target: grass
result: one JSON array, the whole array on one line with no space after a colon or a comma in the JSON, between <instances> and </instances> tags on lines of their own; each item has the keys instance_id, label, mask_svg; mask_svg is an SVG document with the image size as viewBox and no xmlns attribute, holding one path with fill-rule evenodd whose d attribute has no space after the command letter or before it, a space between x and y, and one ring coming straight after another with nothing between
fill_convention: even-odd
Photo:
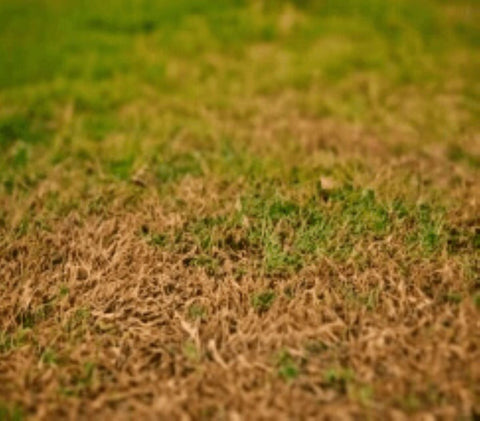
<instances>
[{"instance_id":1,"label":"grass","mask_svg":"<svg viewBox=\"0 0 480 421\"><path fill-rule=\"evenodd\" d=\"M274 291L268 290L264 292L262 292L257 294L252 297L252 304L255 309L259 312L263 312L268 310L271 306L273 303L275 299L275 295Z\"/></svg>"},{"instance_id":2,"label":"grass","mask_svg":"<svg viewBox=\"0 0 480 421\"><path fill-rule=\"evenodd\" d=\"M359 252L358 247L359 242L381 242L394 237L414 254L419 256L439 253L446 248L448 230L443 220L444 211L441 207L433 208L426 204L408 204L398 197L389 202L383 202L375 197L374 191L355 188L348 184L341 188L328 191L315 184L304 189L301 197L286 198L279 194L276 186L270 186L266 179L260 190L250 192L238 198L238 209L228 209L225 215L196 217L192 215L187 224L180 227L174 236L162 236L165 248L181 248L196 247L205 257L196 263L208 265L214 260L218 249L222 249L233 257L244 252L252 254L264 273L271 275L293 272L325 255L344 261ZM469 236L468 243L474 242L476 237ZM456 251L468 246L464 242Z\"/></svg>"},{"instance_id":3,"label":"grass","mask_svg":"<svg viewBox=\"0 0 480 421\"><path fill-rule=\"evenodd\" d=\"M24 419L23 413L21 409L17 406L13 405L13 406L2 403L0 403L0 420L5 421L20 421Z\"/></svg>"},{"instance_id":4,"label":"grass","mask_svg":"<svg viewBox=\"0 0 480 421\"><path fill-rule=\"evenodd\" d=\"M396 415L478 418L478 319L480 286L479 130L480 16L475 1L412 0L282 1L227 0L215 3L199 0L22 1L5 0L0 3L0 241L0 419L137 416L168 418L330 417L339 407L348 418L390 418Z\"/></svg>"},{"instance_id":5,"label":"grass","mask_svg":"<svg viewBox=\"0 0 480 421\"><path fill-rule=\"evenodd\" d=\"M295 379L300 375L300 370L297 363L296 363L294 358L290 355L288 351L283 350L279 354L277 359L278 371L279 376L283 378L287 382Z\"/></svg>"}]
</instances>

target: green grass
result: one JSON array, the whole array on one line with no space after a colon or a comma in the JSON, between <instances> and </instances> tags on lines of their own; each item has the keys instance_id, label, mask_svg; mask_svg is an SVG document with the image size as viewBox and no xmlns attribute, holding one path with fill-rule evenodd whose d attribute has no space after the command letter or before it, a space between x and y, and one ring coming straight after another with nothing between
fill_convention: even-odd
<instances>
[{"instance_id":1,"label":"green grass","mask_svg":"<svg viewBox=\"0 0 480 421\"><path fill-rule=\"evenodd\" d=\"M433 207L423 204L410 204L397 198L390 202L377 199L373 191L355 188L349 185L329 191L324 191L317 186L304 189L310 194L305 197L288 199L277 192L278 187L263 183L266 187L239 197L240 208L233 212L229 211L223 215L192 217L187 224L181 227L175 235L165 237L165 247L181 249L195 247L205 256L203 262L207 264L215 258L217 249L225 250L233 256L243 252L253 257L267 274L277 275L294 271L322 256L332 257L343 260L353 257L360 252L358 245L376 242L385 242L387 238L395 238L400 245L410 249L412 254L420 256L439 253L447 247L448 232L443 219L444 211L442 207ZM454 252L458 253L469 245L461 244Z\"/></svg>"},{"instance_id":2,"label":"green grass","mask_svg":"<svg viewBox=\"0 0 480 421\"><path fill-rule=\"evenodd\" d=\"M10 259L48 234L55 235L60 224L71 219L80 225L94 216L99 221L134 212L139 222L130 228L145 256L176 264L188 277L203 271L219 285L230 275L248 290L245 313L267 320L277 308L301 298L297 285L288 282L324 262L362 274L380 261L401 277L416 269L428 272L427 280L417 288L432 300L432 306L446 306L453 312L468 305L476 312L480 306L478 263L480 232L474 197L480 164L478 133L480 117L480 15L476 0L447 1L443 0L300 0L282 1L226 0L214 2L203 0L107 0L101 1L1 0L0 9L0 249ZM73 287L61 278L53 299L18 310L13 321L19 329L0 333L0 355L10 355L23 347L42 326L52 322L62 300L74 303ZM374 405L375 392L346 367L334 365L324 371L320 384L336 394L347 395L364 406ZM355 285L348 272L333 288L350 310L371 316L385 303L379 285ZM84 396L93 387L101 368L92 362L77 368L59 389L64 396ZM73 345L81 344L95 319L88 305L69 312L60 330ZM303 361L283 350L273 360L274 372L290 386L304 376ZM194 300L185 306L187 320L202 327L215 319L210 302ZM196 365L211 357L190 340L182 339L179 356ZM36 346L40 365L59 369L61 349ZM411 413L422 408L424 397L406 394L398 399L398 406ZM333 352L329 345L312 338L305 351L311 357ZM14 405L0 402L0 420L21 419L23 413ZM62 268L69 256L55 256L45 266ZM445 280L435 284L437 275L458 280L451 288ZM391 277L379 270L382 279ZM114 329L108 324L98 330Z\"/></svg>"},{"instance_id":3,"label":"green grass","mask_svg":"<svg viewBox=\"0 0 480 421\"><path fill-rule=\"evenodd\" d=\"M68 397L80 397L86 395L95 384L97 373L96 374L97 368L95 363L91 361L87 361L72 374L69 377L59 389L58 392L61 396Z\"/></svg>"},{"instance_id":4,"label":"green grass","mask_svg":"<svg viewBox=\"0 0 480 421\"><path fill-rule=\"evenodd\" d=\"M251 302L252 302L252 305L257 312L262 313L268 310L273 304L275 300L275 292L271 290L267 290L253 295Z\"/></svg>"},{"instance_id":5,"label":"green grass","mask_svg":"<svg viewBox=\"0 0 480 421\"><path fill-rule=\"evenodd\" d=\"M30 334L30 329L18 329L15 333L0 332L0 354L7 353L12 350L16 349L27 343L27 339L29 332Z\"/></svg>"},{"instance_id":6,"label":"green grass","mask_svg":"<svg viewBox=\"0 0 480 421\"><path fill-rule=\"evenodd\" d=\"M23 412L21 408L20 408L16 405L10 405L1 401L0 402L0 421L20 421L24 419Z\"/></svg>"},{"instance_id":7,"label":"green grass","mask_svg":"<svg viewBox=\"0 0 480 421\"><path fill-rule=\"evenodd\" d=\"M284 350L278 354L277 359L278 375L284 380L288 382L292 381L297 378L300 374L300 370L299 366L295 360L288 351Z\"/></svg>"}]
</instances>

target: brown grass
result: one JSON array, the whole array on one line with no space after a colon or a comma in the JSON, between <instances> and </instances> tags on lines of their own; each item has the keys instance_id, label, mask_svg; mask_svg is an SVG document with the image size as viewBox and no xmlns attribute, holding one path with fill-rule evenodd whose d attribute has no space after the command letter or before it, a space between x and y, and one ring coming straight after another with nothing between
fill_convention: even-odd
<instances>
[{"instance_id":1,"label":"brown grass","mask_svg":"<svg viewBox=\"0 0 480 421\"><path fill-rule=\"evenodd\" d=\"M480 387L480 335L478 311L471 300L445 299L450 291L465 291L467 275L457 258L445 255L433 260L409 257L400 246L387 240L373 244L362 252L363 260L340 263L326 258L286 278L262 277L254 269L254 263L247 254L234 263L226 255L219 273L209 275L205 269L188 266L188 257L196 250L185 250L183 254L153 247L139 234L143 225L164 233L182 225L188 212L174 211L157 199L139 199L129 212L121 201L110 203L107 213L85 215L75 214L52 221L51 232L36 229L19 239L11 239L0 248L0 272L3 280L0 304L0 330L5 331L0 356L0 397L17 403L35 419L81 418L241 419L308 418L345 419L352 418L405 419L412 413L416 419L450 419L479 412ZM216 187L187 177L175 194L185 198L192 210L216 206L214 197L205 205L205 188L214 194ZM268 310L252 306L252 297L260 291L273 291L276 297ZM241 262L247 271L239 275L234 268ZM478 262L469 262L478 270Z\"/></svg>"},{"instance_id":2,"label":"brown grass","mask_svg":"<svg viewBox=\"0 0 480 421\"><path fill-rule=\"evenodd\" d=\"M259 255L248 248L235 253L216 246L212 252L220 263L214 271L189 264L201 251L193 240L160 248L152 245L146 233L163 233L172 238L198 216L230 215L236 210L240 194L249 187L244 175L224 177L223 170L207 167L203 176L185 176L159 194L151 167L139 167L128 183L112 183L95 162L87 169L68 161L55 167L27 196L19 192L0 198L5 220L0 235L0 402L14 403L33 419L258 419L442 419L475 418L480 412L480 328L478 302L479 250L459 242L459 253L438 252L431 257L408 251L401 239L403 231L374 241L370 235L358 241L350 258L340 261L326 255L313 260L300 270L273 276L259 269ZM283 98L253 101L227 113L197 110L215 148L221 137L232 133L251 155L272 161L271 172L281 178L294 167L323 168L318 177L327 191L342 185L348 177L354 186L373 189L385 201L404 196L411 203L437 201L447 205L446 222L460 232L478 231L480 204L478 170L448 159L448 146L423 142L416 133L382 129L308 116L287 94ZM209 149L195 132L184 130L170 141L175 152ZM153 119L160 111L133 105L121 112L127 118L138 119L140 111ZM467 153L477 154L478 139L469 132L457 141ZM111 152L127 144L117 137L105 140L102 147ZM280 186L292 200L302 200L302 187ZM49 211L48 198L52 192L59 194L60 207ZM17 230L27 215L32 222L21 235ZM86 188L91 175L99 178Z\"/></svg>"},{"instance_id":3,"label":"brown grass","mask_svg":"<svg viewBox=\"0 0 480 421\"><path fill-rule=\"evenodd\" d=\"M75 419L244 420L480 420L480 100L479 9L474 1L243 1L29 1L1 0L0 15L0 421Z\"/></svg>"}]
</instances>

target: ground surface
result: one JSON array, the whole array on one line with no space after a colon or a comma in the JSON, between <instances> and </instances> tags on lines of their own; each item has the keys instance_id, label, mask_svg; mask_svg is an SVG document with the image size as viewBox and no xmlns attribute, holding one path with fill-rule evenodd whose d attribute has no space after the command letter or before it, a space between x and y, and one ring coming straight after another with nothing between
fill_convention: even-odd
<instances>
[{"instance_id":1,"label":"ground surface","mask_svg":"<svg viewBox=\"0 0 480 421\"><path fill-rule=\"evenodd\" d=\"M350 0L346 1L180 1L87 0L1 0L0 11L0 420L74 418L88 419L303 419L329 417L333 419L479 419L480 410L480 12L477 1Z\"/></svg>"}]
</instances>

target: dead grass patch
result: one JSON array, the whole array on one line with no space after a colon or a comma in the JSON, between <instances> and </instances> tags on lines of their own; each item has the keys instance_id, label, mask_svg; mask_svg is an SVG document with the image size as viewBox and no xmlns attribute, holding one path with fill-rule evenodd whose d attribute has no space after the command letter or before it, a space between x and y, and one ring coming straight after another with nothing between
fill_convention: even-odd
<instances>
[{"instance_id":1,"label":"dead grass patch","mask_svg":"<svg viewBox=\"0 0 480 421\"><path fill-rule=\"evenodd\" d=\"M476 362L480 357L478 329L478 305L471 298L478 286L470 282L458 256L413 260L399 248L392 256L381 243L364 251L364 258L341 263L325 257L287 277L260 276L247 249L240 274L226 253L220 271L210 276L205 268L186 263L197 251L173 252L147 241L141 227L148 226L151 232L171 232L182 223L182 212L171 213L158 202L146 201L130 212L110 207L110 216L100 215L79 218L73 214L54 223L51 232L35 230L1 248L0 269L2 276L0 370L0 395L38 419L56 417L159 416L181 418L271 418L280 413L296 418L324 417L393 417L410 412L447 417L478 414L480 373ZM184 184L184 200L200 213L203 191L196 183Z\"/></svg>"}]
</instances>

